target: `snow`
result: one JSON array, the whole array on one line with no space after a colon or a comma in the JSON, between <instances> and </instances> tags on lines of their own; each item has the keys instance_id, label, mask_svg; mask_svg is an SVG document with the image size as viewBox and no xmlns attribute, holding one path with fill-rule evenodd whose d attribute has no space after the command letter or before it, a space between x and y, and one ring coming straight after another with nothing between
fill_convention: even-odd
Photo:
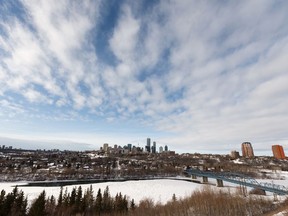
<instances>
[{"instance_id":1,"label":"snow","mask_svg":"<svg viewBox=\"0 0 288 216\"><path fill-rule=\"evenodd\" d=\"M173 194L175 194L177 198L183 198L191 195L192 192L198 189L202 189L204 187L210 187L209 185L195 183L182 180L192 179L190 178L185 178L185 177L172 180L173 179L151 180L128 181L124 182L109 182L103 183L85 184L81 184L82 189L84 191L92 185L95 197L99 188L100 188L103 193L107 185L109 187L110 193L113 197L120 192L125 195L130 199L134 199L135 203L138 204L140 200L147 198L152 199L155 203L159 202L164 204L172 199ZM14 182L10 183L2 182L0 185L0 192L3 188L7 193L12 191L14 186L18 185L19 189L23 190L30 203L34 199L45 189L47 197L53 195L57 198L59 194L60 190L60 186L50 187L24 187L22 186L28 183L24 182ZM281 179L257 179L258 182L270 182L276 184L282 185L288 188L288 172L283 172L279 171L277 172L281 177ZM224 182L224 188L219 188L215 186L210 186L216 190L220 189L223 190L235 190L239 185L227 182ZM77 187L81 185L64 186L64 192L67 187L68 192L71 192L73 187ZM216 179L209 179L209 184L216 185ZM273 193L267 193L268 197L273 198ZM277 196L282 200L286 198L286 196ZM198 177L197 180L202 181L202 178ZM280 212L277 216L281 216ZM252 188L248 188L249 191Z\"/></svg>"},{"instance_id":2,"label":"snow","mask_svg":"<svg viewBox=\"0 0 288 216\"><path fill-rule=\"evenodd\" d=\"M191 195L192 192L196 189L200 189L205 185L179 180L161 179L163 180L143 180L135 181L117 182L113 182L99 183L91 184L93 188L94 193L95 197L99 188L100 188L103 193L107 185L109 187L110 193L113 197L120 192L125 195L130 199L134 199L135 203L138 204L140 200L147 198L152 199L155 203L159 202L164 203L172 199L173 194L175 194L177 198L183 198ZM18 185L19 189L21 189L27 197L29 202L37 198L40 193L45 189L46 195L51 196L52 195L57 198L59 194L60 190L60 186L50 187L20 187L27 183L21 182L17 182L15 183L0 183L0 190L4 189L7 193L12 191L14 186ZM89 184L81 184L82 190L84 191L91 186ZM77 187L81 185L74 185L72 186L67 186L68 192L71 192L73 187Z\"/></svg>"},{"instance_id":3,"label":"snow","mask_svg":"<svg viewBox=\"0 0 288 216\"><path fill-rule=\"evenodd\" d=\"M283 211L281 212L280 212L276 214L272 215L275 216L283 216L287 215L288 212L287 211Z\"/></svg>"},{"instance_id":4,"label":"snow","mask_svg":"<svg viewBox=\"0 0 288 216\"><path fill-rule=\"evenodd\" d=\"M243 164L245 162L241 161L238 157L237 159L233 160L233 163L238 164Z\"/></svg>"}]
</instances>

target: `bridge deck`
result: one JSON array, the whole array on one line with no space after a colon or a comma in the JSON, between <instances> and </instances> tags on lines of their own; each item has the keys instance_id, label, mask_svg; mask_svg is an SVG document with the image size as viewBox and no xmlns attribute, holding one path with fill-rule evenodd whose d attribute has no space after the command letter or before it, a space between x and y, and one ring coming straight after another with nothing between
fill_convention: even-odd
<instances>
[{"instance_id":1,"label":"bridge deck","mask_svg":"<svg viewBox=\"0 0 288 216\"><path fill-rule=\"evenodd\" d=\"M196 169L187 169L183 172L189 175L193 175L202 177L206 177L210 178L217 179L232 183L250 187L255 188L259 188L263 190L267 191L281 195L288 195L288 190L285 186L281 185L277 185L272 183L259 183L256 179L249 177L245 176L241 174L226 172L220 172L204 171Z\"/></svg>"}]
</instances>

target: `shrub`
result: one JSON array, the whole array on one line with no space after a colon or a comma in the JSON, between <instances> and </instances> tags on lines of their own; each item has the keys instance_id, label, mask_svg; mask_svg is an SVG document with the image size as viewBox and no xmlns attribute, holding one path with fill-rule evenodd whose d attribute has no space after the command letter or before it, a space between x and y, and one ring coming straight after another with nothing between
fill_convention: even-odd
<instances>
[{"instance_id":1,"label":"shrub","mask_svg":"<svg viewBox=\"0 0 288 216\"><path fill-rule=\"evenodd\" d=\"M266 195L266 194L265 190L258 188L253 188L249 193L249 194L262 195Z\"/></svg>"}]
</instances>

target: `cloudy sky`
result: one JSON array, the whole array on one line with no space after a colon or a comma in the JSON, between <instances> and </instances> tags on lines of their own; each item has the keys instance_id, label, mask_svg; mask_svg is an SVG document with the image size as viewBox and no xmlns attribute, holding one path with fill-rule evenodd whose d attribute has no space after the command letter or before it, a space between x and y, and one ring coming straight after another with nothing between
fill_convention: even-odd
<instances>
[{"instance_id":1,"label":"cloudy sky","mask_svg":"<svg viewBox=\"0 0 288 216\"><path fill-rule=\"evenodd\" d=\"M270 154L271 145L276 143L288 148L288 2L283 0L202 1L194 0L166 0L152 1L114 0L108 1L34 0L14 1L0 1L0 136L3 144L22 141L22 148L29 146L29 142L36 143L58 142L68 150L71 146L70 142L79 149L97 148L104 143L123 145L129 143L144 146L147 137L178 152L228 153L232 150L240 150L241 142L248 141L252 143L256 155L265 152Z\"/></svg>"}]
</instances>

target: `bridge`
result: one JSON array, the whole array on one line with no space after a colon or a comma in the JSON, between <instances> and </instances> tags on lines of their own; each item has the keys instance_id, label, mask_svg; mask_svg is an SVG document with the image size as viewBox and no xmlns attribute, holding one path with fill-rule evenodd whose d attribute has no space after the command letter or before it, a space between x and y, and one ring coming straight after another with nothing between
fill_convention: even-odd
<instances>
[{"instance_id":1,"label":"bridge","mask_svg":"<svg viewBox=\"0 0 288 216\"><path fill-rule=\"evenodd\" d=\"M288 190L285 186L281 185L277 185L272 183L265 183L263 182L259 183L256 179L240 174L228 172L222 172L204 171L197 169L193 169L189 168L189 169L184 170L184 174L191 175L195 180L196 176L203 178L203 182L206 183L208 182L208 178L216 179L217 181L217 186L219 187L223 187L223 181L230 182L235 184L239 184L241 186L245 186L249 187L262 189L262 190L271 192L275 194L282 195L288 195Z\"/></svg>"}]
</instances>

